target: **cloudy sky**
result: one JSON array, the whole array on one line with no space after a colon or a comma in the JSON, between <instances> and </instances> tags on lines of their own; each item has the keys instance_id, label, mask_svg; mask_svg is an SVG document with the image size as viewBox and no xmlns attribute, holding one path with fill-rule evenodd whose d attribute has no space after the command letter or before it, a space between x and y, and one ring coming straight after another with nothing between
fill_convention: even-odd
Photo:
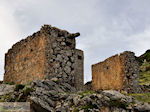
<instances>
[{"instance_id":1,"label":"cloudy sky","mask_svg":"<svg viewBox=\"0 0 150 112\"><path fill-rule=\"evenodd\" d=\"M50 24L59 28L67 30L72 33L76 32L80 32L81 36L77 40L77 48L83 49L85 53L85 80L87 81L91 80L91 65L100 61L102 61L106 58L118 53L128 50L136 53L136 55L140 55L150 48L150 0L0 0L0 63L0 79L3 80L4 66L4 55L11 46L18 41L30 35L34 32L38 31L43 24Z\"/></svg>"}]
</instances>

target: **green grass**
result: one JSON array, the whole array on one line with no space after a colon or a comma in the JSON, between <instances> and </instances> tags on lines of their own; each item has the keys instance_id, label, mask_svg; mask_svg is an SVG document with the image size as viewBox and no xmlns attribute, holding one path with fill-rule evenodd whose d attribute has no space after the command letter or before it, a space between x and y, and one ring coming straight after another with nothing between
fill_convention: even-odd
<instances>
[{"instance_id":1,"label":"green grass","mask_svg":"<svg viewBox=\"0 0 150 112\"><path fill-rule=\"evenodd\" d=\"M0 112L8 112L8 109L4 109L3 107L0 107Z\"/></svg>"},{"instance_id":2,"label":"green grass","mask_svg":"<svg viewBox=\"0 0 150 112\"><path fill-rule=\"evenodd\" d=\"M126 108L129 104L130 103L119 101L121 100L111 100L109 103L109 104L111 107L115 107Z\"/></svg>"},{"instance_id":3,"label":"green grass","mask_svg":"<svg viewBox=\"0 0 150 112\"><path fill-rule=\"evenodd\" d=\"M79 112L79 109L77 108L73 108L75 109L71 112Z\"/></svg>"},{"instance_id":4,"label":"green grass","mask_svg":"<svg viewBox=\"0 0 150 112\"><path fill-rule=\"evenodd\" d=\"M150 93L136 93L132 94L128 94L133 97L137 100L143 102L145 102L150 103Z\"/></svg>"},{"instance_id":5,"label":"green grass","mask_svg":"<svg viewBox=\"0 0 150 112\"><path fill-rule=\"evenodd\" d=\"M150 52L148 52L143 55L144 59L147 59L145 60L150 61Z\"/></svg>"},{"instance_id":6,"label":"green grass","mask_svg":"<svg viewBox=\"0 0 150 112\"><path fill-rule=\"evenodd\" d=\"M89 112L89 109L93 109L98 107L97 106L92 104L88 104L84 106L79 107L86 112Z\"/></svg>"},{"instance_id":7,"label":"green grass","mask_svg":"<svg viewBox=\"0 0 150 112\"><path fill-rule=\"evenodd\" d=\"M140 85L150 85L150 71L145 71L147 72L141 72L140 75L140 80L139 78Z\"/></svg>"},{"instance_id":8,"label":"green grass","mask_svg":"<svg viewBox=\"0 0 150 112\"><path fill-rule=\"evenodd\" d=\"M32 92L34 91L34 89L30 87L27 86L23 88L23 94L27 96L28 95Z\"/></svg>"},{"instance_id":9,"label":"green grass","mask_svg":"<svg viewBox=\"0 0 150 112\"><path fill-rule=\"evenodd\" d=\"M140 71L141 69L140 74L139 80L140 84L141 85L150 85L150 63L148 62L144 62L140 67Z\"/></svg>"},{"instance_id":10,"label":"green grass","mask_svg":"<svg viewBox=\"0 0 150 112\"><path fill-rule=\"evenodd\" d=\"M3 84L14 85L16 84L13 82L6 82Z\"/></svg>"},{"instance_id":11,"label":"green grass","mask_svg":"<svg viewBox=\"0 0 150 112\"><path fill-rule=\"evenodd\" d=\"M7 94L7 95L0 96L0 102L12 102L16 100L12 98L11 94Z\"/></svg>"},{"instance_id":12,"label":"green grass","mask_svg":"<svg viewBox=\"0 0 150 112\"><path fill-rule=\"evenodd\" d=\"M79 95L81 95L81 99L82 98L88 95L96 93L93 91L83 91L85 92L80 92Z\"/></svg>"}]
</instances>

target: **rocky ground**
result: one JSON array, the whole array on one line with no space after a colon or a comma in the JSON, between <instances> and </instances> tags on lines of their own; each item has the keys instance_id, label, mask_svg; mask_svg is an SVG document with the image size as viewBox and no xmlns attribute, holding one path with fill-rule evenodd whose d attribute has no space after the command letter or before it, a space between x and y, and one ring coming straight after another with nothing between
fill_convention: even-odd
<instances>
[{"instance_id":1,"label":"rocky ground","mask_svg":"<svg viewBox=\"0 0 150 112\"><path fill-rule=\"evenodd\" d=\"M120 92L112 90L98 91L91 91L91 82L87 83L84 87L88 89L84 91L78 91L73 87L67 83L65 82L60 82L58 78L54 78L50 80L45 80L35 81L29 84L25 85L17 84L19 85L7 84L0 84L0 102L30 102L31 104L31 112L150 112L150 50L149 50L141 56L137 58L141 67L140 68L140 80L139 78L140 85L143 91L143 93L139 93L127 94L126 92L122 91Z\"/></svg>"},{"instance_id":2,"label":"rocky ground","mask_svg":"<svg viewBox=\"0 0 150 112\"><path fill-rule=\"evenodd\" d=\"M17 85L1 84L0 87L0 101L3 102L30 102L31 106L32 112L150 112L150 106L148 103L140 102L132 97L127 95L122 94L119 92L111 90L105 91L83 91L77 92L75 88L71 86L67 83L59 83L59 81L55 80L44 80L42 81L35 81L28 85Z\"/></svg>"}]
</instances>

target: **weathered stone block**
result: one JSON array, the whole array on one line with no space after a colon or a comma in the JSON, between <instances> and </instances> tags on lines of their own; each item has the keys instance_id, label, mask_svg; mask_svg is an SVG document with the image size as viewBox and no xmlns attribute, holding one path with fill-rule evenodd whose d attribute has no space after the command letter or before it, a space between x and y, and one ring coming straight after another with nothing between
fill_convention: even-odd
<instances>
[{"instance_id":1,"label":"weathered stone block","mask_svg":"<svg viewBox=\"0 0 150 112\"><path fill-rule=\"evenodd\" d=\"M102 62L98 63L94 65L92 65L92 85L94 90L111 90L109 89L118 90L124 90L128 92L139 92L138 79L138 75L137 75L139 72L139 66L135 58L134 53L130 52L125 52L118 55L113 56L109 58Z\"/></svg>"}]
</instances>

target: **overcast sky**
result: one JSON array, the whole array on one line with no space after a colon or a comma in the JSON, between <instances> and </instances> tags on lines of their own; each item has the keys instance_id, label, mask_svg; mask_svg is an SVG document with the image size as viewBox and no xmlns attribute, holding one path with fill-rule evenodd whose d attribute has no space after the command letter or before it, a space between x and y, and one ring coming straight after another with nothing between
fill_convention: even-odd
<instances>
[{"instance_id":1,"label":"overcast sky","mask_svg":"<svg viewBox=\"0 0 150 112\"><path fill-rule=\"evenodd\" d=\"M77 40L77 48L84 50L85 56L85 80L87 81L91 80L91 65L103 60L115 54L125 51L132 51L136 53L136 55L140 55L150 48L150 0L0 0L0 63L0 79L3 79L4 67L4 55L7 51L13 44L26 37L34 32L38 31L43 24L50 24L59 28L67 30L72 33L79 32L82 34Z\"/></svg>"}]
</instances>

